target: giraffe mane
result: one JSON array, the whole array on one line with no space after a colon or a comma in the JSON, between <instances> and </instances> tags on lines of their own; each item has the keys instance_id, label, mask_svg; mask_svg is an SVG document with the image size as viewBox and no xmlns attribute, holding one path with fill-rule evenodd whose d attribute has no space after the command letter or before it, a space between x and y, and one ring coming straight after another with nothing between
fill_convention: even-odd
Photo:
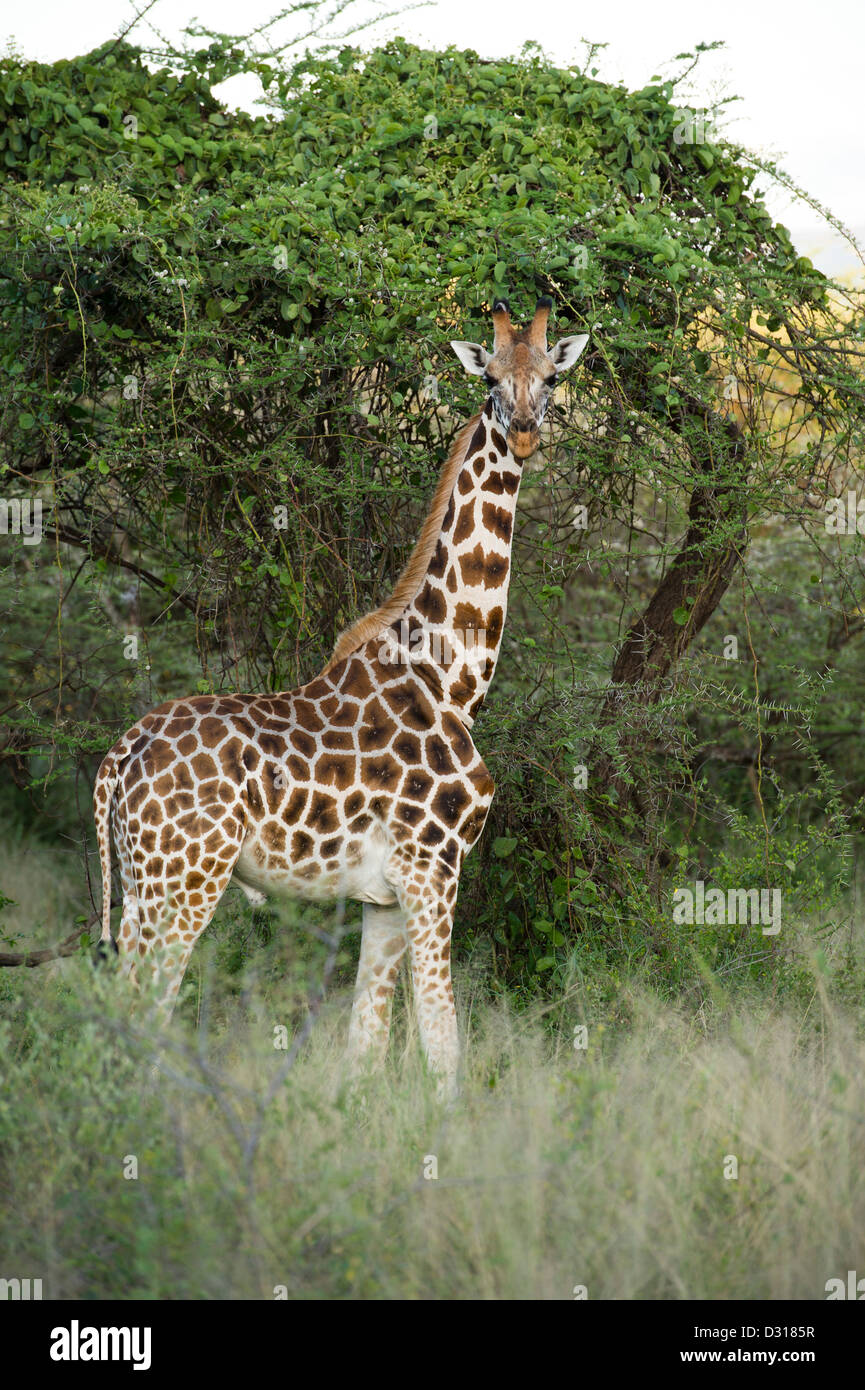
<instances>
[{"instance_id":1,"label":"giraffe mane","mask_svg":"<svg viewBox=\"0 0 865 1390\"><path fill-rule=\"evenodd\" d=\"M414 597L426 572L440 535L443 521L459 471L465 459L469 445L481 419L479 411L460 432L442 469L430 508L416 544L389 597L375 610L358 619L342 632L337 641L331 658L324 670L323 675L349 655L377 635L399 617Z\"/></svg>"}]
</instances>

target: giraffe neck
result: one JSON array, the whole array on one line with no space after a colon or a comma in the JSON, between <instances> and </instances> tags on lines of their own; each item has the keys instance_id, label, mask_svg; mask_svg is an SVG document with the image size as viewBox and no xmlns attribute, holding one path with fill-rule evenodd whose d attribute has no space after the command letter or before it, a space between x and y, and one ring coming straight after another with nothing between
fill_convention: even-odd
<instances>
[{"instance_id":1,"label":"giraffe neck","mask_svg":"<svg viewBox=\"0 0 865 1390\"><path fill-rule=\"evenodd\" d=\"M488 400L478 419L454 482L437 540L416 591L400 616L387 629L387 644L376 653L389 664L403 664L423 679L439 700L454 707L465 724L472 724L494 676L507 608L514 517L522 469L511 452Z\"/></svg>"}]
</instances>

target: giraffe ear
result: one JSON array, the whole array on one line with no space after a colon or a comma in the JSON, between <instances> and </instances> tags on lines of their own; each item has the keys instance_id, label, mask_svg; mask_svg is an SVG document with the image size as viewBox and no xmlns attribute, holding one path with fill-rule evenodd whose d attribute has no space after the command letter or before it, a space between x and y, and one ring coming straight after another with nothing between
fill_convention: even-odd
<instances>
[{"instance_id":1,"label":"giraffe ear","mask_svg":"<svg viewBox=\"0 0 865 1390\"><path fill-rule=\"evenodd\" d=\"M553 348L549 354L559 373L569 369L578 359L582 353L588 341L588 334L562 338Z\"/></svg>"},{"instance_id":2,"label":"giraffe ear","mask_svg":"<svg viewBox=\"0 0 865 1390\"><path fill-rule=\"evenodd\" d=\"M474 375L483 375L487 365L491 360L491 356L482 345L467 341L451 341L450 345L453 349L467 371Z\"/></svg>"}]
</instances>

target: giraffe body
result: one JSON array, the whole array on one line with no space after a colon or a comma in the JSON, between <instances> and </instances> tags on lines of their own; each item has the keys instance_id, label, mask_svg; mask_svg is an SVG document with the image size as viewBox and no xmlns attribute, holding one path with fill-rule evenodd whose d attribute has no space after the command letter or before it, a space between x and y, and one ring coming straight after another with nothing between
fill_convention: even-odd
<instances>
[{"instance_id":1,"label":"giraffe body","mask_svg":"<svg viewBox=\"0 0 865 1390\"><path fill-rule=\"evenodd\" d=\"M164 977L163 1003L170 1012L194 945L232 880L255 902L277 892L321 900L352 898L365 904L360 962L349 1034L349 1054L355 1065L386 1048L394 987L402 956L409 954L419 1029L428 1060L447 1092L454 1088L459 1046L450 972L450 941L461 863L483 829L495 785L468 732L493 676L505 617L513 524L521 471L492 398L463 431L445 467L420 541L390 600L344 633L329 664L319 676L297 690L278 694L197 696L168 702L146 715L109 750L98 772L93 798L103 880L103 942L110 942L110 833L112 820L124 899L117 945L126 971L152 970Z\"/></svg>"}]
</instances>

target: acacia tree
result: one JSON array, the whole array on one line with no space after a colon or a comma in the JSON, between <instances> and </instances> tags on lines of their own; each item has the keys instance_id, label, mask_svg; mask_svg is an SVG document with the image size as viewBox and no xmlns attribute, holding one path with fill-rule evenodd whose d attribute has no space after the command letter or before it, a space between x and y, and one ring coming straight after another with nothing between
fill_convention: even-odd
<instances>
[{"instance_id":1,"label":"acacia tree","mask_svg":"<svg viewBox=\"0 0 865 1390\"><path fill-rule=\"evenodd\" d=\"M544 462L524 483L507 663L487 717L501 792L483 867L500 873L488 912L469 894L474 920L522 958L526 925L541 924L528 952L535 968L592 911L606 925L622 891L644 893L677 850L677 794L695 794L693 751L737 719L758 765L756 811L765 826L764 710L742 585L745 663L706 682L706 633L744 565L755 527L817 519L812 504L845 485L861 452L862 301L826 282L764 210L757 182L776 173L715 134L710 118L678 105L676 79L656 79L636 93L532 56L491 63L465 52L427 53L402 42L288 63L218 39L155 70L125 42L50 68L9 58L0 73L3 155L7 173L0 230L0 348L5 378L0 447L8 487L45 500L47 545L16 550L5 593L41 622L37 646L18 618L4 697L4 757L22 789L68 773L70 756L87 771L118 725L179 688L288 687L314 674L343 625L379 598L405 557L451 437L479 403L446 347L449 337L483 337L491 298L506 292L522 313L543 293L554 297L557 334L590 333L582 374L556 394ZM212 96L212 84L250 67L260 75L273 107L268 117L227 112ZM834 629L861 599L860 573L846 552L825 610ZM695 707L718 717L699 737Z\"/></svg>"}]
</instances>

